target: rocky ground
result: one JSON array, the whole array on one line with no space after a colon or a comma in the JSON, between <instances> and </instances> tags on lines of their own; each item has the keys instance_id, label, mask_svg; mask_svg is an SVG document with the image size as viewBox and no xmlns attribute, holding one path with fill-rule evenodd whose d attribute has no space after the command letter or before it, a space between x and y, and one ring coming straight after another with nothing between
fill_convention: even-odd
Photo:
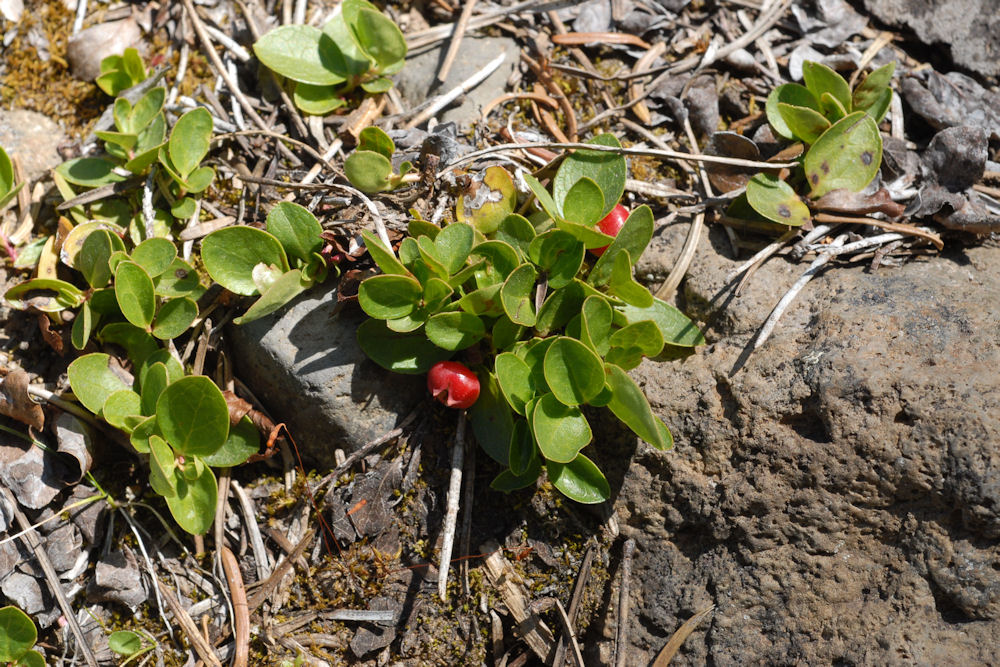
<instances>
[{"instance_id":1,"label":"rocky ground","mask_svg":"<svg viewBox=\"0 0 1000 667\"><path fill-rule=\"evenodd\" d=\"M897 176L911 176L910 213L945 239L940 253L920 244L874 268L871 253L829 263L800 293L763 346L754 348L763 321L813 259L797 260L786 249L760 266L737 296L732 272L771 239L738 229L736 245L712 218L673 301L701 325L709 343L681 359L643 363L633 374L676 439L673 451L657 452L611 423L598 425L594 456L611 480L613 501L592 509L571 504L545 484L506 497L488 489L496 470L484 454L466 462L466 487L450 602L437 600L437 564L455 418L428 400L420 379L391 375L366 359L354 340L360 313L339 303L337 284L315 289L268 318L220 332L218 347L257 404L288 425L298 447L233 472L223 533L237 554L248 590L268 593L253 617L251 664L279 664L300 654L308 664L523 664L539 660L523 641L527 629L514 618L517 597L558 636L563 634L555 603L568 608L580 581L576 628L584 664L660 665L665 646L676 664L976 665L1000 663L1000 449L1000 248L990 228L997 214L978 214L970 234L930 199L996 192L998 174L997 33L977 0L927 4L927 11L902 11L904 3L870 0L856 4L791 2L764 41L747 45L759 67L768 66L767 48L776 43L782 76L802 57L857 58L883 28L891 31L894 45L878 58L900 58L896 84L906 125L895 151ZM189 535L177 540L155 517L158 499L144 490L143 464L102 441L49 457L2 433L0 478L32 522L56 517L37 531L100 664L114 664L106 639L112 629L142 629L157 641L150 658L158 664L194 664L196 653L152 579L171 583L188 615L206 626L223 665L232 655L223 579ZM432 87L444 47L416 48L396 83L406 109L464 79L504 50L505 65L437 119L459 122L460 143L492 143L506 120L472 126L480 108L515 85L529 89L534 76L516 55L539 47L562 65L576 65L565 47L552 51L550 22L530 14L468 39L445 86ZM646 15L643 3L594 1L559 14L574 32L634 32L650 41L690 39L691 53L702 57L710 34L743 30L736 14L757 3L660 2ZM686 149L676 99L701 137L750 113L745 87L768 78L726 61L689 81L690 72L667 81L650 100L652 127L674 147ZM1 56L10 110L0 113L0 146L20 157L26 178L44 183L46 171L77 147L96 107L71 121L28 96L10 92L17 42ZM655 290L675 266L697 210L684 207L703 193L693 171L634 159L631 176L688 196L658 199L633 191L629 202L653 204L659 228L637 274ZM3 595L33 615L52 665L77 650L28 541L0 544ZM35 316L1 308L4 371L23 366L36 382L57 389L67 362L47 346ZM459 12L429 5L392 7L408 34L457 18ZM80 478L94 460L94 473L119 502L75 506L93 492ZM638 52L590 45L590 57L631 66ZM182 29L181 11L142 38L158 44ZM512 599L492 568L512 567L523 580ZM633 143L650 142L618 117L606 126ZM386 196L375 200L388 219L411 203ZM240 14L223 1L205 6L220 20ZM518 131L544 132L527 111L515 121ZM451 196L416 194L428 214ZM8 533L19 531L10 499L1 517ZM961 138L931 138L948 127L967 128ZM7 262L1 272L5 289L20 277ZM576 105L586 92L566 78ZM343 458L374 441L360 461ZM137 7L154 18L167 7ZM73 14L52 8L66 27ZM663 62L686 55L679 45ZM9 15L3 29L19 35Z\"/></svg>"}]
</instances>

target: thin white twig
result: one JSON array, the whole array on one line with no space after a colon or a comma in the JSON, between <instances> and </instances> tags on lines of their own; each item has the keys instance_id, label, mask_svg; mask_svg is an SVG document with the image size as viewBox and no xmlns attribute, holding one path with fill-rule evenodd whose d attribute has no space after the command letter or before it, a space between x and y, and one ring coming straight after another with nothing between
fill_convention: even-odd
<instances>
[{"instance_id":1,"label":"thin white twig","mask_svg":"<svg viewBox=\"0 0 1000 667\"><path fill-rule=\"evenodd\" d=\"M832 255L837 255L852 254L875 246L879 246L891 242L908 238L908 236L900 233L891 232L862 239L836 248L823 244L814 244L807 247L807 252L814 252Z\"/></svg>"},{"instance_id":2,"label":"thin white twig","mask_svg":"<svg viewBox=\"0 0 1000 667\"><path fill-rule=\"evenodd\" d=\"M823 224L817 225L798 242L796 243L791 252L792 257L796 259L800 259L807 253L806 247L828 234L835 226Z\"/></svg>"},{"instance_id":3,"label":"thin white twig","mask_svg":"<svg viewBox=\"0 0 1000 667\"><path fill-rule=\"evenodd\" d=\"M307 4L309 0L296 0L296 2L293 13L293 24L300 25L305 23Z\"/></svg>"},{"instance_id":4,"label":"thin white twig","mask_svg":"<svg viewBox=\"0 0 1000 667\"><path fill-rule=\"evenodd\" d=\"M270 565L259 528L254 513L253 505L237 480L233 479L231 483L231 487L238 501L245 518L245 524L252 550L255 558L258 581L264 581L271 575Z\"/></svg>"},{"instance_id":5,"label":"thin white twig","mask_svg":"<svg viewBox=\"0 0 1000 667\"><path fill-rule=\"evenodd\" d=\"M503 52L485 66L460 84L447 92L435 98L431 104L404 125L403 129L411 129L430 119L456 99L478 85L487 78L502 65L506 58L506 52Z\"/></svg>"},{"instance_id":6,"label":"thin white twig","mask_svg":"<svg viewBox=\"0 0 1000 667\"><path fill-rule=\"evenodd\" d=\"M154 163L144 183L142 201L142 219L143 217L145 239L150 239L155 237L155 212L153 206L153 193L157 168Z\"/></svg>"},{"instance_id":7,"label":"thin white twig","mask_svg":"<svg viewBox=\"0 0 1000 667\"><path fill-rule=\"evenodd\" d=\"M771 335L776 325L785 311L790 305L798 294L805 286L834 256L834 252L823 252L798 279L779 301L761 328L760 332L754 344L754 350L761 348ZM828 246L832 249L842 246L846 240L847 234L841 234Z\"/></svg>"},{"instance_id":8,"label":"thin white twig","mask_svg":"<svg viewBox=\"0 0 1000 667\"><path fill-rule=\"evenodd\" d=\"M190 47L187 42L182 42L176 76L167 98L166 106L173 106L179 93L179 85L185 76L189 61Z\"/></svg>"},{"instance_id":9,"label":"thin white twig","mask_svg":"<svg viewBox=\"0 0 1000 667\"><path fill-rule=\"evenodd\" d=\"M447 504L443 530L443 541L440 557L438 588L439 596L442 602L447 602L447 581L450 568L450 563L454 542L463 472L464 452L464 436L466 424L466 413L463 409L459 414L457 430L452 450L451 472L447 497Z\"/></svg>"},{"instance_id":10,"label":"thin white twig","mask_svg":"<svg viewBox=\"0 0 1000 667\"><path fill-rule=\"evenodd\" d=\"M246 62L250 61L252 57L246 49L220 30L206 23L204 26L209 35L218 42L234 56L242 62Z\"/></svg>"},{"instance_id":11,"label":"thin white twig","mask_svg":"<svg viewBox=\"0 0 1000 667\"><path fill-rule=\"evenodd\" d=\"M82 28L87 12L87 0L77 0L76 13L72 29L72 35L76 35Z\"/></svg>"},{"instance_id":12,"label":"thin white twig","mask_svg":"<svg viewBox=\"0 0 1000 667\"><path fill-rule=\"evenodd\" d=\"M762 263L778 251L799 232L796 228L787 231L779 238L759 251L745 262L729 273L726 277L726 281L729 282L758 264Z\"/></svg>"},{"instance_id":13,"label":"thin white twig","mask_svg":"<svg viewBox=\"0 0 1000 667\"><path fill-rule=\"evenodd\" d=\"M246 126L241 107L235 95L231 95L230 100L233 119L237 127L241 130L245 130ZM228 73L232 80L233 84L238 86L238 76L236 66L232 60L227 58L225 64Z\"/></svg>"}]
</instances>

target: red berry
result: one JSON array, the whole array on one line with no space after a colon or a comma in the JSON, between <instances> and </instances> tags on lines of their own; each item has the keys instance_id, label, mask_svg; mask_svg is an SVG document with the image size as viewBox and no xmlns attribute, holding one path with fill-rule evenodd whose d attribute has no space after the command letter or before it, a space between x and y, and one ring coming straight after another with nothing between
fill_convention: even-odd
<instances>
[{"instance_id":1,"label":"red berry","mask_svg":"<svg viewBox=\"0 0 1000 667\"><path fill-rule=\"evenodd\" d=\"M471 407L479 397L480 385L478 378L468 367L461 363L453 361L443 361L435 364L428 373L428 389L435 398L447 406L462 409Z\"/></svg>"},{"instance_id":2,"label":"red berry","mask_svg":"<svg viewBox=\"0 0 1000 667\"><path fill-rule=\"evenodd\" d=\"M607 216L597 223L598 229L604 233L611 236L615 237L624 225L630 212L622 205L618 203ZM601 256L606 251L608 246L596 248L591 248L590 252L597 256Z\"/></svg>"}]
</instances>

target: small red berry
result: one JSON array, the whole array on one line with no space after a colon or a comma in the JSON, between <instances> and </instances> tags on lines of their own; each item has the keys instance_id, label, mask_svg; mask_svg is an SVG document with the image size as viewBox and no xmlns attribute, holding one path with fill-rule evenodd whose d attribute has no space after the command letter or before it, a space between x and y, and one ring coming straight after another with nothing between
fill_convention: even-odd
<instances>
[{"instance_id":1,"label":"small red berry","mask_svg":"<svg viewBox=\"0 0 1000 667\"><path fill-rule=\"evenodd\" d=\"M613 237L617 235L627 220L629 212L623 205L617 204L607 216L597 223L598 229L602 232ZM590 252L597 256L601 256L607 250L608 246L596 248L591 248Z\"/></svg>"},{"instance_id":2,"label":"small red berry","mask_svg":"<svg viewBox=\"0 0 1000 667\"><path fill-rule=\"evenodd\" d=\"M461 363L453 361L443 361L435 364L428 373L428 390L437 400L450 407L463 409L471 407L479 397L480 385L478 378L468 367Z\"/></svg>"}]
</instances>

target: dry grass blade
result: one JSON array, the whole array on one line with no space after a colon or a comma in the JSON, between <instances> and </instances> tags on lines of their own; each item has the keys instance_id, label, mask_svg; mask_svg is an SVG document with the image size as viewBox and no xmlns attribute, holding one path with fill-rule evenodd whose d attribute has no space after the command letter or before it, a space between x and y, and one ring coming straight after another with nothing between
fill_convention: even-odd
<instances>
[{"instance_id":1,"label":"dry grass blade","mask_svg":"<svg viewBox=\"0 0 1000 667\"><path fill-rule=\"evenodd\" d=\"M246 592L238 562L235 556L228 547L222 546L220 550L220 554L227 582L229 586L232 599L235 633L235 651L232 663L233 667L246 667L248 662L250 631L249 614Z\"/></svg>"},{"instance_id":2,"label":"dry grass blade","mask_svg":"<svg viewBox=\"0 0 1000 667\"><path fill-rule=\"evenodd\" d=\"M631 45L648 50L652 46L634 34L610 32L571 32L561 35L553 35L551 39L554 44L575 46L593 43L605 43Z\"/></svg>"},{"instance_id":3,"label":"dry grass blade","mask_svg":"<svg viewBox=\"0 0 1000 667\"><path fill-rule=\"evenodd\" d=\"M938 250L942 250L944 245L943 241L937 234L906 223L894 223L867 217L859 217L843 216L821 213L814 215L814 220L821 223L836 224L842 223L868 225L875 226L890 232L895 232L924 239L932 243Z\"/></svg>"},{"instance_id":4,"label":"dry grass blade","mask_svg":"<svg viewBox=\"0 0 1000 667\"><path fill-rule=\"evenodd\" d=\"M690 634L694 631L701 620L711 613L715 608L714 604L698 612L685 622L673 635L654 660L653 667L666 667L671 661Z\"/></svg>"},{"instance_id":5,"label":"dry grass blade","mask_svg":"<svg viewBox=\"0 0 1000 667\"><path fill-rule=\"evenodd\" d=\"M222 667L221 663L189 614L182 607L170 588L157 579L154 583L158 588L163 598L177 622L187 637L191 645L201 660L214 667Z\"/></svg>"},{"instance_id":6,"label":"dry grass blade","mask_svg":"<svg viewBox=\"0 0 1000 667\"><path fill-rule=\"evenodd\" d=\"M537 62L522 51L521 58L529 67L539 80L557 101L564 114L568 137L572 142L576 142L578 138L578 126L575 113L572 104L560 86L556 83L548 72Z\"/></svg>"},{"instance_id":7,"label":"dry grass blade","mask_svg":"<svg viewBox=\"0 0 1000 667\"><path fill-rule=\"evenodd\" d=\"M508 101L513 100L526 99L545 104L553 108L557 108L559 104L548 95L528 92L515 92L504 94L492 100L484 106L481 112L481 117L486 118L494 108Z\"/></svg>"},{"instance_id":8,"label":"dry grass blade","mask_svg":"<svg viewBox=\"0 0 1000 667\"><path fill-rule=\"evenodd\" d=\"M458 52L474 8L476 4L476 0L466 0L459 18L455 25L451 42L447 51L443 62L437 75L437 80L443 84L447 79Z\"/></svg>"}]
</instances>

